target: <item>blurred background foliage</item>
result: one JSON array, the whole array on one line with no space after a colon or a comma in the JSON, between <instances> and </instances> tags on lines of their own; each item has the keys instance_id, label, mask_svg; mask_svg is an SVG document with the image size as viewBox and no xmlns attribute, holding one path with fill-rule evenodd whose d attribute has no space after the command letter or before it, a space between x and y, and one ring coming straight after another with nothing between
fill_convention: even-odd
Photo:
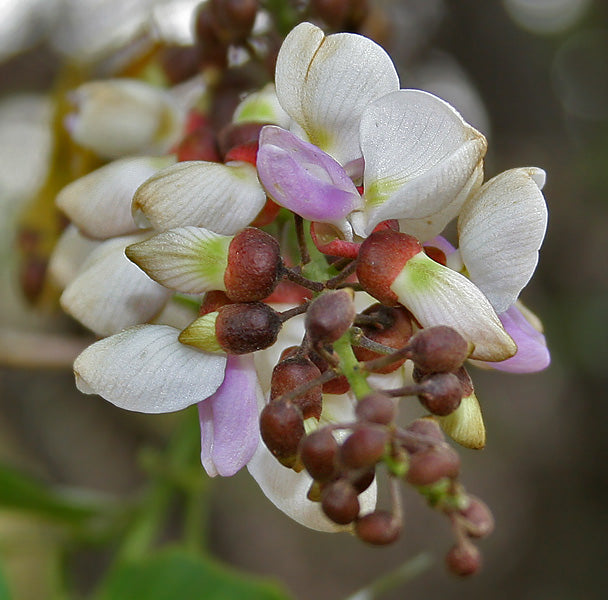
<instances>
[{"instance_id":1,"label":"blurred background foliage","mask_svg":"<svg viewBox=\"0 0 608 600\"><path fill-rule=\"evenodd\" d=\"M169 514L169 525L146 535L171 543L185 527L194 545L201 544L218 559L256 575L280 580L297 598L334 599L344 597L425 549L437 557L433 567L406 587L384 597L467 598L558 600L605 598L607 498L608 279L608 4L600 0L370 0L372 12L363 30L386 46L398 66L404 87L422 87L447 99L489 137L487 178L514 166L536 165L546 169L550 224L537 273L523 299L544 319L553 365L541 374L522 376L475 371L474 377L488 425L488 447L482 452L462 450L465 485L493 507L498 530L482 545L486 565L481 575L461 583L445 574L440 558L451 544L447 525L415 496L407 497L405 535L397 545L384 549L368 548L346 534L332 536L305 530L273 508L246 473L207 486L197 460L196 432L189 447L176 450L183 479L177 498L162 498L150 510ZM112 528L129 528L130 508L151 485L162 491L167 457L161 452L171 431L197 423L193 412L184 417L128 414L97 398L78 394L67 361L92 338L57 310L51 294L33 307L27 297L42 270L58 225L34 199L54 193L46 174L58 157L51 153L51 102L58 89L67 89L66 64L77 78L98 55L129 40L151 23L165 39L184 44L189 40L189 15L197 2L181 0L0 0L0 464L0 598L35 598L67 598L67 586L81 597L89 594L113 560ZM223 581L224 567L178 560L181 549L167 553L161 567L153 561L142 566L143 579L152 586L176 559L187 587L169 589L175 597L208 598L201 581ZM102 590L100 598L127 598L131 573L120 573ZM49 225L39 237L23 235L23 224L32 219ZM260 582L262 598L283 597L275 586Z\"/></svg>"}]
</instances>

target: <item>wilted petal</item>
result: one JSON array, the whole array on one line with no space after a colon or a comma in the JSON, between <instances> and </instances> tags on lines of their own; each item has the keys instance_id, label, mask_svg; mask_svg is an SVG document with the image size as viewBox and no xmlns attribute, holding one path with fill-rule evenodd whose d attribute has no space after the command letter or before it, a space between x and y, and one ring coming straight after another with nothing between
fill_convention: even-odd
<instances>
[{"instance_id":1,"label":"wilted petal","mask_svg":"<svg viewBox=\"0 0 608 600\"><path fill-rule=\"evenodd\" d=\"M65 288L77 275L90 253L100 245L100 242L92 240L81 235L78 229L73 225L69 225L64 231L55 245L50 260L48 268L48 274L52 281L61 288Z\"/></svg>"},{"instance_id":2,"label":"wilted petal","mask_svg":"<svg viewBox=\"0 0 608 600\"><path fill-rule=\"evenodd\" d=\"M153 279L166 287L185 293L197 294L212 290L224 290L224 274L227 267L228 248L233 238L217 234L203 228L191 227L184 227L169 230L127 247L126 255Z\"/></svg>"},{"instance_id":3,"label":"wilted petal","mask_svg":"<svg viewBox=\"0 0 608 600\"><path fill-rule=\"evenodd\" d=\"M469 186L485 155L486 141L483 135L466 123L450 105L431 94L417 90L399 90L377 100L367 106L361 120L361 146L365 160L365 199L368 216L367 233L371 232L377 223L387 219L419 219L444 210Z\"/></svg>"},{"instance_id":4,"label":"wilted petal","mask_svg":"<svg viewBox=\"0 0 608 600\"><path fill-rule=\"evenodd\" d=\"M537 331L527 319L517 305L513 305L506 311L498 316L506 330L518 346L517 354L507 360L486 365L494 369L515 373L531 373L543 370L549 366L551 360L545 337L541 332Z\"/></svg>"},{"instance_id":5,"label":"wilted petal","mask_svg":"<svg viewBox=\"0 0 608 600\"><path fill-rule=\"evenodd\" d=\"M169 92L138 80L125 78L90 82L82 85L72 93L77 112L68 116L66 123L67 128L74 140L83 146L106 158L115 158L132 154L150 153L159 154L166 152L179 137L184 120L184 113L177 105Z\"/></svg>"},{"instance_id":6,"label":"wilted petal","mask_svg":"<svg viewBox=\"0 0 608 600\"><path fill-rule=\"evenodd\" d=\"M110 335L130 326L148 321L158 313L169 297L170 291L152 280L124 255L125 246L142 239L141 236L129 236L109 240L100 245L88 258L77 277L65 289L60 299L63 309L87 327L99 335Z\"/></svg>"},{"instance_id":7,"label":"wilted petal","mask_svg":"<svg viewBox=\"0 0 608 600\"><path fill-rule=\"evenodd\" d=\"M282 106L307 134L309 141L328 153L343 165L361 157L359 145L359 123L363 109L371 101L399 88L399 80L391 59L383 49L368 38L348 33L340 33L325 37L319 28L309 23L301 23L287 36L279 52L276 69L276 87L279 100Z\"/></svg>"},{"instance_id":8,"label":"wilted petal","mask_svg":"<svg viewBox=\"0 0 608 600\"><path fill-rule=\"evenodd\" d=\"M523 287L528 283L538 263L538 252L545 234L547 223L547 207L541 191L545 180L545 173L541 169L530 167L509 170L491 179L472 197L463 206L458 223L460 252L470 277L488 298L498 313L502 313L514 303Z\"/></svg>"},{"instance_id":9,"label":"wilted petal","mask_svg":"<svg viewBox=\"0 0 608 600\"><path fill-rule=\"evenodd\" d=\"M250 123L254 122L268 124L272 123L281 127L288 128L291 119L288 114L282 108L278 100L274 84L270 83L263 88L246 96L236 108L232 120L233 123Z\"/></svg>"},{"instance_id":10,"label":"wilted petal","mask_svg":"<svg viewBox=\"0 0 608 600\"><path fill-rule=\"evenodd\" d=\"M402 271L395 279L391 287L403 305L410 310L423 327L446 325L452 327L475 346L471 357L488 361L499 361L513 356L518 348L506 332L489 302L478 288L464 276L434 261L421 251L408 261Z\"/></svg>"},{"instance_id":11,"label":"wilted petal","mask_svg":"<svg viewBox=\"0 0 608 600\"><path fill-rule=\"evenodd\" d=\"M339 163L315 146L298 138L284 129L273 126L267 126L262 129L257 160L258 175L267 193L275 202L308 220L324 222L338 222L361 204L361 198L355 186Z\"/></svg>"},{"instance_id":12,"label":"wilted petal","mask_svg":"<svg viewBox=\"0 0 608 600\"><path fill-rule=\"evenodd\" d=\"M220 234L231 235L250 224L265 205L266 195L258 180L255 168L249 164L241 163L224 164L200 161L190 161L179 163L161 171L141 185L133 199L133 211L141 211L155 229L162 230L191 225L205 228Z\"/></svg>"},{"instance_id":13,"label":"wilted petal","mask_svg":"<svg viewBox=\"0 0 608 600\"><path fill-rule=\"evenodd\" d=\"M179 330L165 325L139 325L102 340L90 346L75 360L74 367L77 387L82 393L97 394L120 408L145 413L163 413L176 411L197 403L212 395L223 381L226 360L224 356L208 354L183 345L177 341Z\"/></svg>"},{"instance_id":14,"label":"wilted petal","mask_svg":"<svg viewBox=\"0 0 608 600\"><path fill-rule=\"evenodd\" d=\"M429 240L440 234L445 228L459 213L467 198L479 188L483 181L483 165L480 163L471 176L469 180L455 198L446 207L431 215L417 219L399 219L399 230L405 233L412 235L422 242Z\"/></svg>"},{"instance_id":15,"label":"wilted petal","mask_svg":"<svg viewBox=\"0 0 608 600\"><path fill-rule=\"evenodd\" d=\"M259 384L252 355L228 356L224 380L214 394L198 405L201 430L201 461L208 475L232 476L248 463L256 450L259 440L258 404L263 402L263 394Z\"/></svg>"},{"instance_id":16,"label":"wilted petal","mask_svg":"<svg viewBox=\"0 0 608 600\"><path fill-rule=\"evenodd\" d=\"M102 239L134 232L139 230L133 219L131 209L132 198L138 187L153 174L175 162L175 157L140 157L120 159L106 165L74 181L62 189L56 199L57 205L83 233L92 238Z\"/></svg>"}]
</instances>

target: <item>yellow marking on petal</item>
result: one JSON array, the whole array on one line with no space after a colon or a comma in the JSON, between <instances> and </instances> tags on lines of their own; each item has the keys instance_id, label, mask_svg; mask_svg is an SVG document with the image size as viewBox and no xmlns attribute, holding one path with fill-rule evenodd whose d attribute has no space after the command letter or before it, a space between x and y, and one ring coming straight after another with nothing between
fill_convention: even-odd
<instances>
[{"instance_id":1,"label":"yellow marking on petal","mask_svg":"<svg viewBox=\"0 0 608 600\"><path fill-rule=\"evenodd\" d=\"M364 196L366 205L369 208L374 208L384 203L393 194L403 186L406 181L405 179L393 179L386 178L373 181L365 190Z\"/></svg>"},{"instance_id":2,"label":"yellow marking on petal","mask_svg":"<svg viewBox=\"0 0 608 600\"><path fill-rule=\"evenodd\" d=\"M485 446L486 440L486 431L479 403L474 393L462 399L461 404L458 409L448 416L442 417L437 417L438 422L446 434L459 444L465 447L473 449L481 449Z\"/></svg>"}]
</instances>

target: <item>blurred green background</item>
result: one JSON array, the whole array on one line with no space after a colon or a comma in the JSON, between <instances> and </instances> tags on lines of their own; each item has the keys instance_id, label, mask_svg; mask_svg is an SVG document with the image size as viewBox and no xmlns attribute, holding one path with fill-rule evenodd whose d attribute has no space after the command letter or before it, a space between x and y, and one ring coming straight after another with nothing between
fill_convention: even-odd
<instances>
[{"instance_id":1,"label":"blurred green background","mask_svg":"<svg viewBox=\"0 0 608 600\"><path fill-rule=\"evenodd\" d=\"M368 548L346 534L326 535L303 529L272 507L245 471L231 479L213 481L209 510L209 546L217 557L241 569L279 579L298 599L340 599L424 549L434 553L435 565L408 587L388 593L385 598L567 600L605 598L608 521L608 428L608 4L602 0L380 0L371 4L375 13L370 32L386 46L398 66L404 87L421 87L446 98L489 137L486 177L516 166L538 165L549 173L545 193L551 219L538 270L523 299L543 319L554 362L541 374L519 376L474 370L473 376L486 419L488 446L481 452L462 450L465 485L492 507L498 524L495 533L481 544L485 563L482 574L463 583L448 576L441 563L452 542L445 519L427 510L415 494L406 494L406 530L398 545L384 549ZM25 301L19 282L19 242L15 226L43 180L49 159L49 92L65 61L86 60L86 53L119 42L132 34L151 13L175 40L188 33L183 24L195 2L86 0L0 0L0 357L0 460L53 485L133 499L145 482L140 448L161 447L176 418L128 414L97 398L78 394L69 368L44 369L22 366L21 352L33 353L39 362L59 362L88 338L75 324L48 307L35 309ZM91 547L71 553L66 564L57 550L68 543L62 529L20 510L0 509L0 568L21 600L50 597L61 572L85 595L109 563L112 552Z\"/></svg>"}]
</instances>

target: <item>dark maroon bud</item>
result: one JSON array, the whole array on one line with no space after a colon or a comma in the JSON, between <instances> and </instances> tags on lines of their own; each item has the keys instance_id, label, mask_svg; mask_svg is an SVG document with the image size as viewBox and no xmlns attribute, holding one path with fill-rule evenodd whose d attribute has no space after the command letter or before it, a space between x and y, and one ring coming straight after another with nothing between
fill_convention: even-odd
<instances>
[{"instance_id":1,"label":"dark maroon bud","mask_svg":"<svg viewBox=\"0 0 608 600\"><path fill-rule=\"evenodd\" d=\"M220 307L215 325L216 338L220 346L229 354L244 354L267 348L275 343L282 324L280 317L272 308L265 304L259 302L231 304Z\"/></svg>"},{"instance_id":2,"label":"dark maroon bud","mask_svg":"<svg viewBox=\"0 0 608 600\"><path fill-rule=\"evenodd\" d=\"M424 246L423 248L425 253L432 259L436 262L444 266L447 266L447 260L445 252L438 248L433 246Z\"/></svg>"},{"instance_id":3,"label":"dark maroon bud","mask_svg":"<svg viewBox=\"0 0 608 600\"><path fill-rule=\"evenodd\" d=\"M463 543L456 545L450 550L446 556L446 565L449 571L454 574L463 577L469 576L478 572L481 567L481 555L477 547L468 541L464 541Z\"/></svg>"},{"instance_id":4,"label":"dark maroon bud","mask_svg":"<svg viewBox=\"0 0 608 600\"><path fill-rule=\"evenodd\" d=\"M323 393L332 394L344 394L350 390L350 385L347 379L344 375L340 375L329 381L323 384ZM309 354L310 358L313 362L320 370L322 374L326 372L329 367L328 363L320 356L316 352L312 351Z\"/></svg>"},{"instance_id":5,"label":"dark maroon bud","mask_svg":"<svg viewBox=\"0 0 608 600\"><path fill-rule=\"evenodd\" d=\"M196 13L194 21L194 29L197 42L201 55L201 64L214 65L219 67L223 67L227 65L227 44L219 38L219 30L217 22L209 3L205 2L200 5Z\"/></svg>"},{"instance_id":6,"label":"dark maroon bud","mask_svg":"<svg viewBox=\"0 0 608 600\"><path fill-rule=\"evenodd\" d=\"M300 441L305 434L302 411L290 401L277 400L266 405L260 414L260 430L262 439L272 454L284 465L288 467L294 466L297 461L297 452Z\"/></svg>"},{"instance_id":7,"label":"dark maroon bud","mask_svg":"<svg viewBox=\"0 0 608 600\"><path fill-rule=\"evenodd\" d=\"M410 341L411 359L420 370L426 373L443 372L452 372L460 368L469 354L469 345L460 334L450 327L444 326L436 326L420 330Z\"/></svg>"},{"instance_id":8,"label":"dark maroon bud","mask_svg":"<svg viewBox=\"0 0 608 600\"><path fill-rule=\"evenodd\" d=\"M356 476L351 482L358 494L363 492L368 489L373 482L375 478L375 467L373 467Z\"/></svg>"},{"instance_id":9,"label":"dark maroon bud","mask_svg":"<svg viewBox=\"0 0 608 600\"><path fill-rule=\"evenodd\" d=\"M386 429L379 427L362 427L353 432L344 442L340 449L340 461L347 469L359 469L368 467L373 465L381 459L385 453L387 444L389 440L389 435Z\"/></svg>"},{"instance_id":10,"label":"dark maroon bud","mask_svg":"<svg viewBox=\"0 0 608 600\"><path fill-rule=\"evenodd\" d=\"M454 373L434 373L423 378L419 384L420 388L418 395L420 402L433 414L440 416L447 416L456 410L460 405L462 397L462 389L459 378Z\"/></svg>"},{"instance_id":11,"label":"dark maroon bud","mask_svg":"<svg viewBox=\"0 0 608 600\"><path fill-rule=\"evenodd\" d=\"M361 245L357 261L357 275L362 288L382 303L391 306L397 306L399 302L398 297L390 288L396 278L400 274L408 260L423 250L417 238L388 228L371 233Z\"/></svg>"},{"instance_id":12,"label":"dark maroon bud","mask_svg":"<svg viewBox=\"0 0 608 600\"><path fill-rule=\"evenodd\" d=\"M282 263L280 247L275 238L260 229L248 227L236 234L230 244L228 252L228 264L224 276L224 281L227 296L234 302L251 302L268 297L276 286L280 278Z\"/></svg>"},{"instance_id":13,"label":"dark maroon bud","mask_svg":"<svg viewBox=\"0 0 608 600\"><path fill-rule=\"evenodd\" d=\"M258 8L258 0L211 0L211 7L217 23L220 30L222 39L229 43L235 43L244 40L250 33L255 20Z\"/></svg>"},{"instance_id":14,"label":"dark maroon bud","mask_svg":"<svg viewBox=\"0 0 608 600\"><path fill-rule=\"evenodd\" d=\"M411 435L402 440L402 445L411 455L421 450L427 449L431 446L439 444L445 441L445 437L438 423L433 418L424 418L413 421L405 430L406 433Z\"/></svg>"},{"instance_id":15,"label":"dark maroon bud","mask_svg":"<svg viewBox=\"0 0 608 600\"><path fill-rule=\"evenodd\" d=\"M401 532L401 524L389 511L378 510L377 511L367 514L357 520L355 524L355 533L359 539L367 543L375 545L387 545L393 543L398 539Z\"/></svg>"},{"instance_id":16,"label":"dark maroon bud","mask_svg":"<svg viewBox=\"0 0 608 600\"><path fill-rule=\"evenodd\" d=\"M216 143L215 137L210 127L202 127L196 129L183 138L177 146L174 151L177 156L178 161L186 161L201 160L211 162L219 162L220 158Z\"/></svg>"},{"instance_id":17,"label":"dark maroon bud","mask_svg":"<svg viewBox=\"0 0 608 600\"><path fill-rule=\"evenodd\" d=\"M320 377L320 371L306 356L296 356L281 361L274 368L272 373L270 397L272 401L284 394L292 391L299 386L310 382ZM316 385L296 398L291 399L301 409L305 420L311 417L319 419L322 411L322 390L321 385Z\"/></svg>"},{"instance_id":18,"label":"dark maroon bud","mask_svg":"<svg viewBox=\"0 0 608 600\"><path fill-rule=\"evenodd\" d=\"M318 481L325 481L336 475L336 459L338 452L338 445L334 437L329 429L321 429L310 434L303 439L300 445L300 458L304 466L312 478Z\"/></svg>"},{"instance_id":19,"label":"dark maroon bud","mask_svg":"<svg viewBox=\"0 0 608 600\"><path fill-rule=\"evenodd\" d=\"M410 463L406 478L407 482L416 486L425 486L430 485L445 477L453 478L457 477L460 469L460 457L452 448L446 445L433 447L414 453L410 458Z\"/></svg>"},{"instance_id":20,"label":"dark maroon bud","mask_svg":"<svg viewBox=\"0 0 608 600\"><path fill-rule=\"evenodd\" d=\"M396 409L394 400L392 398L380 391L375 391L361 399L357 404L355 408L355 414L359 420L383 425L387 425L393 422L396 416Z\"/></svg>"},{"instance_id":21,"label":"dark maroon bud","mask_svg":"<svg viewBox=\"0 0 608 600\"><path fill-rule=\"evenodd\" d=\"M220 152L224 158L233 148L258 142L259 135L262 128L265 124L261 123L252 123L230 123L223 128L218 135L218 141Z\"/></svg>"},{"instance_id":22,"label":"dark maroon bud","mask_svg":"<svg viewBox=\"0 0 608 600\"><path fill-rule=\"evenodd\" d=\"M199 309L199 317L219 310L220 307L228 304L232 304L231 300L227 296L223 291L215 290L206 293L203 299L203 301Z\"/></svg>"},{"instance_id":23,"label":"dark maroon bud","mask_svg":"<svg viewBox=\"0 0 608 600\"><path fill-rule=\"evenodd\" d=\"M339 29L345 21L348 11L350 0L310 0L310 7L311 11L325 21L332 29Z\"/></svg>"},{"instance_id":24,"label":"dark maroon bud","mask_svg":"<svg viewBox=\"0 0 608 600\"><path fill-rule=\"evenodd\" d=\"M305 327L311 341L316 344L330 344L340 338L352 325L356 314L354 303L354 292L350 289L328 291L317 297L310 305L306 313Z\"/></svg>"},{"instance_id":25,"label":"dark maroon bud","mask_svg":"<svg viewBox=\"0 0 608 600\"><path fill-rule=\"evenodd\" d=\"M175 85L193 77L199 73L201 58L201 50L199 46L169 46L162 49L160 59L163 70L171 84Z\"/></svg>"},{"instance_id":26,"label":"dark maroon bud","mask_svg":"<svg viewBox=\"0 0 608 600\"><path fill-rule=\"evenodd\" d=\"M324 486L321 495L321 502L323 511L329 519L338 524L345 525L352 522L357 518L360 508L356 490L351 483L344 479L339 479Z\"/></svg>"},{"instance_id":27,"label":"dark maroon bud","mask_svg":"<svg viewBox=\"0 0 608 600\"><path fill-rule=\"evenodd\" d=\"M384 345L396 350L405 346L411 337L413 331L410 312L402 307L391 307L377 304L365 310L362 314L369 317L378 319L377 323L360 325L363 335L373 341ZM356 358L360 361L368 361L381 357L379 353L360 346L353 347ZM394 371L405 363L406 357L373 371L384 374Z\"/></svg>"},{"instance_id":28,"label":"dark maroon bud","mask_svg":"<svg viewBox=\"0 0 608 600\"><path fill-rule=\"evenodd\" d=\"M494 527L494 519L490 510L486 504L478 498L474 496L469 496L469 504L466 509L462 510L460 513L464 519L468 535L475 538L480 538L485 537L493 531Z\"/></svg>"}]
</instances>

